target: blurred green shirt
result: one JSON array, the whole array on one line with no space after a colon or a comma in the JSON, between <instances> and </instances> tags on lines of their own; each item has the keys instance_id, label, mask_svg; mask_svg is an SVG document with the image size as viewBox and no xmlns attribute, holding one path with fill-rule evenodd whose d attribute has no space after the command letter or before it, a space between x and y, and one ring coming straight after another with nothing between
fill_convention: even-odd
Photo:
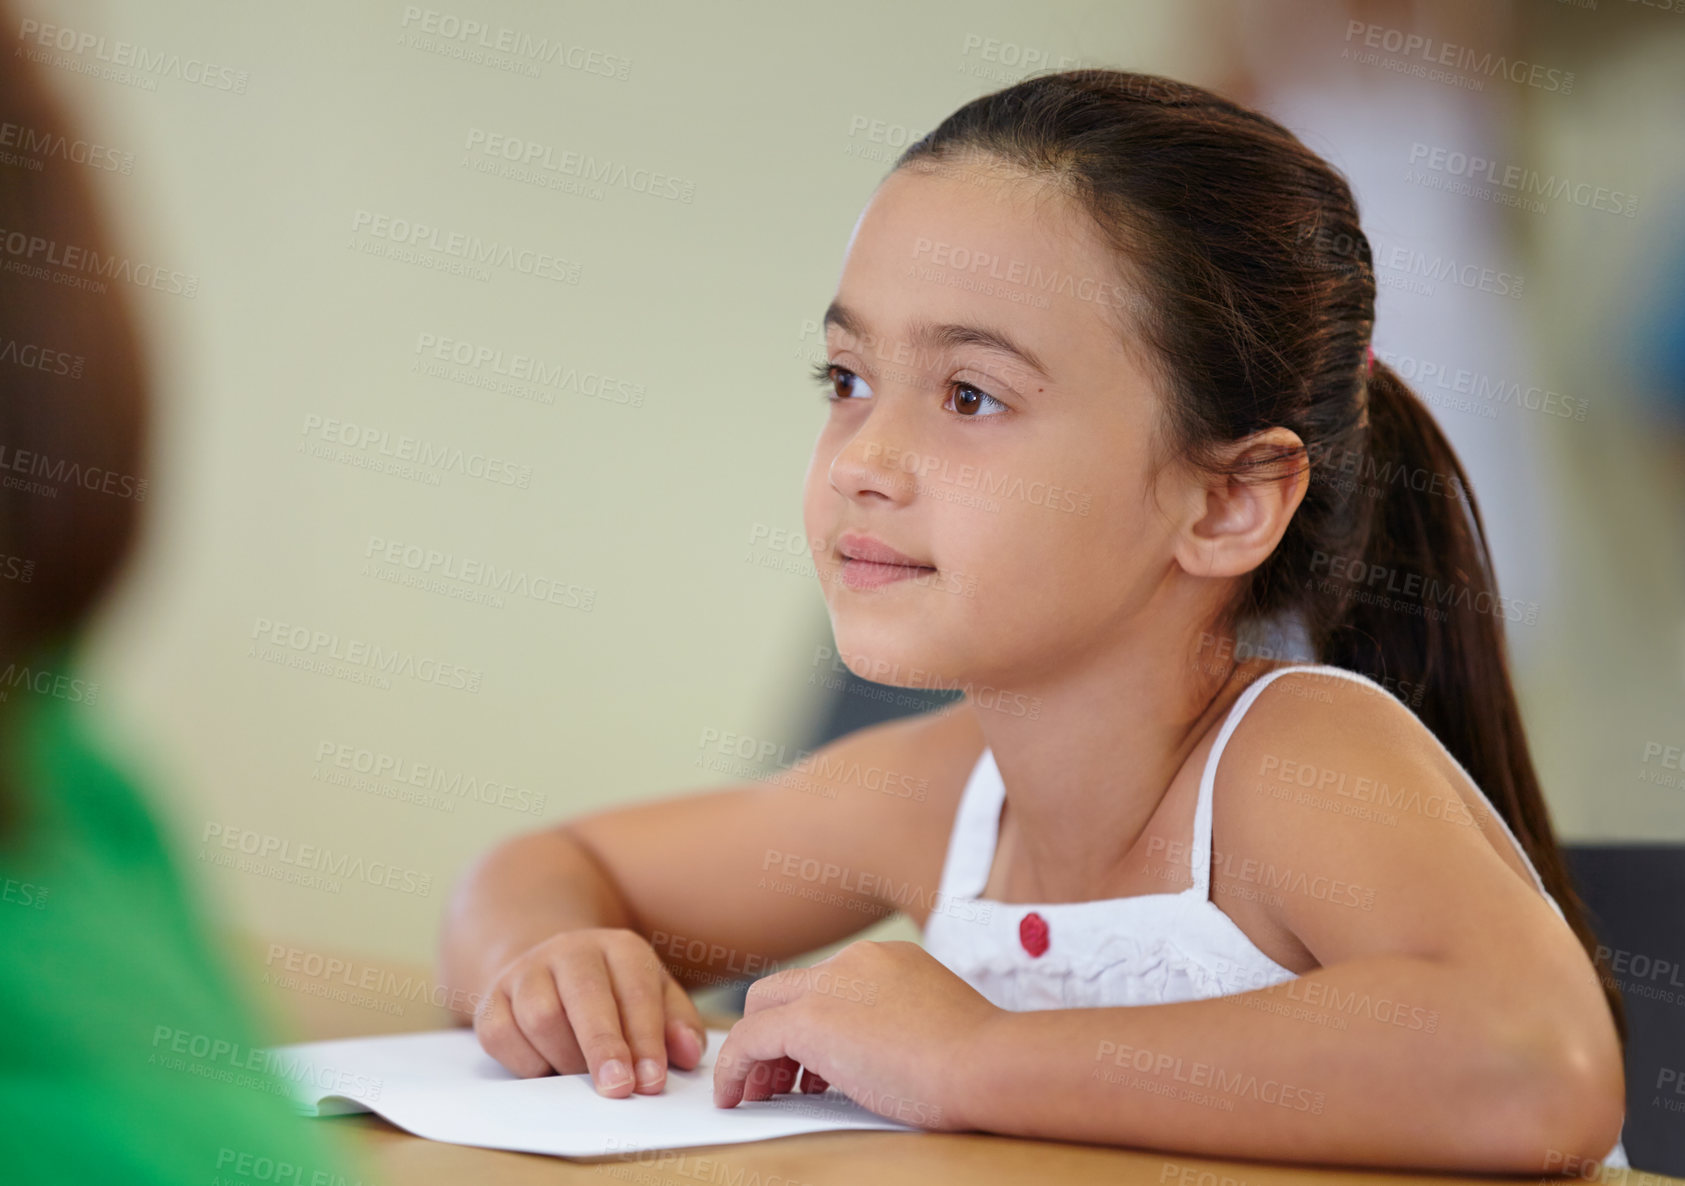
<instances>
[{"instance_id":1,"label":"blurred green shirt","mask_svg":"<svg viewBox=\"0 0 1685 1186\"><path fill-rule=\"evenodd\" d=\"M206 921L174 862L157 823L131 782L96 750L85 730L85 685L55 686L42 674L35 692L26 676L0 682L0 759L4 764L0 821L0 1179L10 1183L98 1183L102 1186L243 1186L247 1183L340 1186L360 1180L332 1123L298 1116L288 1100L284 1065L271 1065L257 1023L210 938ZM32 669L31 675L66 670L56 662Z\"/></svg>"}]
</instances>

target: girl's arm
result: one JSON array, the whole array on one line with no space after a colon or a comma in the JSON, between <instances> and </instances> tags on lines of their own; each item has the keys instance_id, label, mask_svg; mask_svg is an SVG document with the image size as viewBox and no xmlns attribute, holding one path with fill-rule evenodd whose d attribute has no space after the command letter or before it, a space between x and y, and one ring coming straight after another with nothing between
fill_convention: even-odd
<instances>
[{"instance_id":1,"label":"girl's arm","mask_svg":"<svg viewBox=\"0 0 1685 1186\"><path fill-rule=\"evenodd\" d=\"M1015 1135L1146 1146L1219 1156L1538 1173L1604 1157L1617 1140L1624 1110L1623 1055L1591 961L1527 875L1498 855L1512 848L1489 811L1447 811L1463 780L1408 709L1356 690L1308 723L1297 700L1269 689L1239 726L1221 760L1214 796L1213 902L1264 893L1273 917L1323 966L1272 988L1187 1003L996 1014L977 1037L974 1063L956 1069L955 1109L970 1126ZM1383 784L1391 808L1367 817L1344 807L1376 796Z\"/></svg>"},{"instance_id":2,"label":"girl's arm","mask_svg":"<svg viewBox=\"0 0 1685 1186\"><path fill-rule=\"evenodd\" d=\"M1545 1012L1492 982L1493 1004L1470 999L1483 990L1475 968L1423 958L1375 956L1321 969L1275 989L1169 1005L999 1013L977 1036L975 1065L963 1068L953 1110L971 1128L1017 1136L1148 1147L1208 1156L1449 1170L1538 1173L1596 1162L1610 1151L1620 1130L1623 1089L1604 1054L1552 1029ZM1402 1007L1404 1024L1374 1019L1376 1002L1383 1017ZM1436 1014L1437 1032L1408 1028ZM1326 1004L1364 1001L1363 1012Z\"/></svg>"},{"instance_id":3,"label":"girl's arm","mask_svg":"<svg viewBox=\"0 0 1685 1186\"><path fill-rule=\"evenodd\" d=\"M895 910L927 901L934 886L906 902L890 895L932 870L930 837L946 838L965 766L982 747L974 719L963 702L937 712L861 729L820 749L774 781L681 795L598 812L512 839L493 849L464 876L445 912L438 969L444 985L475 994L510 960L559 932L594 927L627 928L644 937L679 980L695 987L765 974L784 962L853 934Z\"/></svg>"}]
</instances>

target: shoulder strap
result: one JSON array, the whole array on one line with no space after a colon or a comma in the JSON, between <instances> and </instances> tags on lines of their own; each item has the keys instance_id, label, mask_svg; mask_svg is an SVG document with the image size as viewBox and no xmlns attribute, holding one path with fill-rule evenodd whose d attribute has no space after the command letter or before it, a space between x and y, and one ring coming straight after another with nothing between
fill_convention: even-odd
<instances>
[{"instance_id":1,"label":"shoulder strap","mask_svg":"<svg viewBox=\"0 0 1685 1186\"><path fill-rule=\"evenodd\" d=\"M956 813L943 869L939 892L942 901L973 898L981 893L987 881L996 850L1001 810L1004 799L1004 784L990 749L986 745L965 784Z\"/></svg>"},{"instance_id":2,"label":"shoulder strap","mask_svg":"<svg viewBox=\"0 0 1685 1186\"><path fill-rule=\"evenodd\" d=\"M1341 672L1359 680L1363 677L1330 665L1316 664L1295 664L1270 671L1257 679L1243 691L1229 711L1204 766L1198 792L1193 830L1190 868L1193 884L1189 891L1206 900L1210 898L1210 870L1212 850L1212 830L1214 781L1219 759L1227 742L1247 710L1269 683L1279 676L1296 671Z\"/></svg>"}]
</instances>

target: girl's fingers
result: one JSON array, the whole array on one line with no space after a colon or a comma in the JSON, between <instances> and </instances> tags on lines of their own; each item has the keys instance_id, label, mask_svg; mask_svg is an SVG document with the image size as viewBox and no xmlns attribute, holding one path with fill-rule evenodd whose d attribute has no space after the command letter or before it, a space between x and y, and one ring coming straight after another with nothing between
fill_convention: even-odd
<instances>
[{"instance_id":1,"label":"girl's fingers","mask_svg":"<svg viewBox=\"0 0 1685 1186\"><path fill-rule=\"evenodd\" d=\"M715 1063L715 1097L717 1105L729 1107L743 1100L765 1100L778 1093L795 1090L801 1069L800 1061L767 1034L780 1033L785 1026L778 1020L767 1026L767 1019L790 1019L786 1007L807 994L811 969L792 967L755 980L745 997L744 1018L731 1029ZM741 1041L760 1044L733 1051L733 1040L746 1030L750 1030ZM727 1058L735 1058L741 1065L727 1067Z\"/></svg>"},{"instance_id":2,"label":"girl's fingers","mask_svg":"<svg viewBox=\"0 0 1685 1186\"><path fill-rule=\"evenodd\" d=\"M688 1070L698 1067L707 1047L706 1029L694 1004L645 941L630 932L573 944L553 944L535 959L516 961L506 969L474 1019L481 1046L502 1065L523 1078L589 1072L599 1093L612 1098L661 1092L669 1065Z\"/></svg>"},{"instance_id":3,"label":"girl's fingers","mask_svg":"<svg viewBox=\"0 0 1685 1186\"><path fill-rule=\"evenodd\" d=\"M577 1073L585 1067L582 1053L573 1036L569 1019L563 1009L555 976L547 966L533 965L527 968L516 982L511 997L513 1015L526 1042L543 1057L549 1070L564 1074Z\"/></svg>"},{"instance_id":4,"label":"girl's fingers","mask_svg":"<svg viewBox=\"0 0 1685 1186\"><path fill-rule=\"evenodd\" d=\"M474 1027L482 1048L508 1070L520 1077L529 1078L546 1074L551 1069L549 1063L524 1037L514 1017L511 1003L506 993L500 989L490 996L476 1015Z\"/></svg>"},{"instance_id":5,"label":"girl's fingers","mask_svg":"<svg viewBox=\"0 0 1685 1186\"><path fill-rule=\"evenodd\" d=\"M643 940L634 939L632 943L619 947L607 945L604 952L633 1070L635 1091L647 1094L660 1093L665 1082L667 1065L665 1029L665 997L662 981L668 975L653 951Z\"/></svg>"},{"instance_id":6,"label":"girl's fingers","mask_svg":"<svg viewBox=\"0 0 1685 1186\"><path fill-rule=\"evenodd\" d=\"M760 1064L786 1059L800 1061L799 1054L786 1048L788 1022L788 1009L764 1008L752 1015L748 1014L734 1025L723 1043L715 1062L714 1077L714 1103L721 1107L732 1107L745 1098L768 1098L770 1092L746 1097L751 1075ZM771 1075L766 1071L760 1071L761 1076Z\"/></svg>"},{"instance_id":7,"label":"girl's fingers","mask_svg":"<svg viewBox=\"0 0 1685 1186\"><path fill-rule=\"evenodd\" d=\"M829 1084L826 1080L809 1069L804 1069L801 1087L802 1093L822 1093L829 1089Z\"/></svg>"},{"instance_id":8,"label":"girl's fingers","mask_svg":"<svg viewBox=\"0 0 1685 1186\"><path fill-rule=\"evenodd\" d=\"M788 1056L758 1063L751 1071L746 1083L744 1098L748 1100L766 1100L776 1094L791 1091L795 1088L801 1065Z\"/></svg>"},{"instance_id":9,"label":"girl's fingers","mask_svg":"<svg viewBox=\"0 0 1685 1186\"><path fill-rule=\"evenodd\" d=\"M707 1030L694 1003L683 987L669 975L664 974L665 1026L669 1064L683 1070L694 1069L701 1060L707 1045Z\"/></svg>"},{"instance_id":10,"label":"girl's fingers","mask_svg":"<svg viewBox=\"0 0 1685 1186\"><path fill-rule=\"evenodd\" d=\"M579 952L557 970L555 981L561 991L561 1003L599 1094L612 1098L622 1098L633 1093L634 1079L630 1050L623 1034L620 1009L611 986L610 974L602 951L594 948Z\"/></svg>"}]
</instances>

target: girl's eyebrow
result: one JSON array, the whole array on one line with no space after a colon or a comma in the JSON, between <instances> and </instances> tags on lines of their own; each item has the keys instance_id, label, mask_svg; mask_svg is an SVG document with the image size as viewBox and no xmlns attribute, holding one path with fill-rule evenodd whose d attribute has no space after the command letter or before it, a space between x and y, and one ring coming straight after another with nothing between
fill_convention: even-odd
<instances>
[{"instance_id":1,"label":"girl's eyebrow","mask_svg":"<svg viewBox=\"0 0 1685 1186\"><path fill-rule=\"evenodd\" d=\"M909 339L915 349L977 345L1013 356L1050 382L1053 378L1035 353L1015 341L1003 331L986 327L947 323L939 324L920 319L909 324ZM827 328L834 324L851 338L869 341L871 337L858 313L834 300L827 308L822 324Z\"/></svg>"}]
</instances>

